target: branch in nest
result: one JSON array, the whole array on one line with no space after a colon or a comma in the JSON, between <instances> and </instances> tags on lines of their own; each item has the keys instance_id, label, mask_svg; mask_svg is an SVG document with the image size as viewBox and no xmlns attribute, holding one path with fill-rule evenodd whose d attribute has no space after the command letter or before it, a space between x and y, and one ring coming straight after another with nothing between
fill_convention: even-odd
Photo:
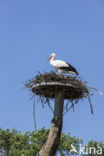
<instances>
[{"instance_id":1,"label":"branch in nest","mask_svg":"<svg viewBox=\"0 0 104 156\"><path fill-rule=\"evenodd\" d=\"M64 111L66 108L66 111L62 114L65 115L72 107L73 109L73 105L71 101L71 105L68 109L69 103L69 99L65 107L64 106Z\"/></svg>"},{"instance_id":2,"label":"branch in nest","mask_svg":"<svg viewBox=\"0 0 104 156\"><path fill-rule=\"evenodd\" d=\"M34 94L33 106L33 113L34 125L35 131L37 132L36 120L35 113L35 96Z\"/></svg>"},{"instance_id":3,"label":"branch in nest","mask_svg":"<svg viewBox=\"0 0 104 156\"><path fill-rule=\"evenodd\" d=\"M93 109L92 104L88 93L88 98L89 102L92 115L93 115Z\"/></svg>"}]
</instances>

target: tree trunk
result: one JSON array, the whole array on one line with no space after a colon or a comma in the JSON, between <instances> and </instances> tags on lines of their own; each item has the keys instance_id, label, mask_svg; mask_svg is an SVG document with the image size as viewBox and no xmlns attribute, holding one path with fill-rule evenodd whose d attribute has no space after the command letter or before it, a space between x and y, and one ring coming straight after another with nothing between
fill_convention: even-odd
<instances>
[{"instance_id":1,"label":"tree trunk","mask_svg":"<svg viewBox=\"0 0 104 156\"><path fill-rule=\"evenodd\" d=\"M64 100L64 96L63 92L58 90L56 93L55 98L54 114L54 117L51 124L51 128L49 133L47 141L45 143L39 153L40 155L41 156L55 156L56 151L59 143L61 134L63 119L63 110Z\"/></svg>"}]
</instances>

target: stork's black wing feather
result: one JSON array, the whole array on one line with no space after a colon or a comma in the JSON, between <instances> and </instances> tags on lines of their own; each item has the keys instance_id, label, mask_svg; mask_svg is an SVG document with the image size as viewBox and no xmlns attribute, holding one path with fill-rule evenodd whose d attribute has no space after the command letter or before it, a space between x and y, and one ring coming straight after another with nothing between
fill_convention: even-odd
<instances>
[{"instance_id":1,"label":"stork's black wing feather","mask_svg":"<svg viewBox=\"0 0 104 156\"><path fill-rule=\"evenodd\" d=\"M68 64L70 69L73 71L78 75L79 75L77 71L73 66L68 63L66 64Z\"/></svg>"},{"instance_id":2,"label":"stork's black wing feather","mask_svg":"<svg viewBox=\"0 0 104 156\"><path fill-rule=\"evenodd\" d=\"M68 65L68 67L60 67L60 69L68 71L72 71L76 73L78 75L79 75L77 71L73 66L66 62Z\"/></svg>"}]
</instances>

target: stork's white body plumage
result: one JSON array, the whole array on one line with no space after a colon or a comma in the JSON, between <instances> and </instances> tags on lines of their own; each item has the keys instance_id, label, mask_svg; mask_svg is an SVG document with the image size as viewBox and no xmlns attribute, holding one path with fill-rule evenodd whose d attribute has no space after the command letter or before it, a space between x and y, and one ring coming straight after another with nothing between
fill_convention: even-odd
<instances>
[{"instance_id":1,"label":"stork's white body plumage","mask_svg":"<svg viewBox=\"0 0 104 156\"><path fill-rule=\"evenodd\" d=\"M47 61L50 60L50 64L58 70L60 74L61 72L61 74L64 73L69 73L73 74L78 75L78 73L74 67L68 63L64 61L60 60L55 60L56 54L54 53L52 53L50 57L49 57Z\"/></svg>"}]
</instances>

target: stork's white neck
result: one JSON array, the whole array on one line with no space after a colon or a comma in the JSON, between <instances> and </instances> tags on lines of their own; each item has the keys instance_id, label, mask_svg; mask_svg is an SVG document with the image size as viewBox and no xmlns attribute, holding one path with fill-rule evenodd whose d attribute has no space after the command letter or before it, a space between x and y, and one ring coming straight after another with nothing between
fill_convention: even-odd
<instances>
[{"instance_id":1,"label":"stork's white neck","mask_svg":"<svg viewBox=\"0 0 104 156\"><path fill-rule=\"evenodd\" d=\"M53 60L54 62L55 57L53 57L50 59L50 64Z\"/></svg>"}]
</instances>

